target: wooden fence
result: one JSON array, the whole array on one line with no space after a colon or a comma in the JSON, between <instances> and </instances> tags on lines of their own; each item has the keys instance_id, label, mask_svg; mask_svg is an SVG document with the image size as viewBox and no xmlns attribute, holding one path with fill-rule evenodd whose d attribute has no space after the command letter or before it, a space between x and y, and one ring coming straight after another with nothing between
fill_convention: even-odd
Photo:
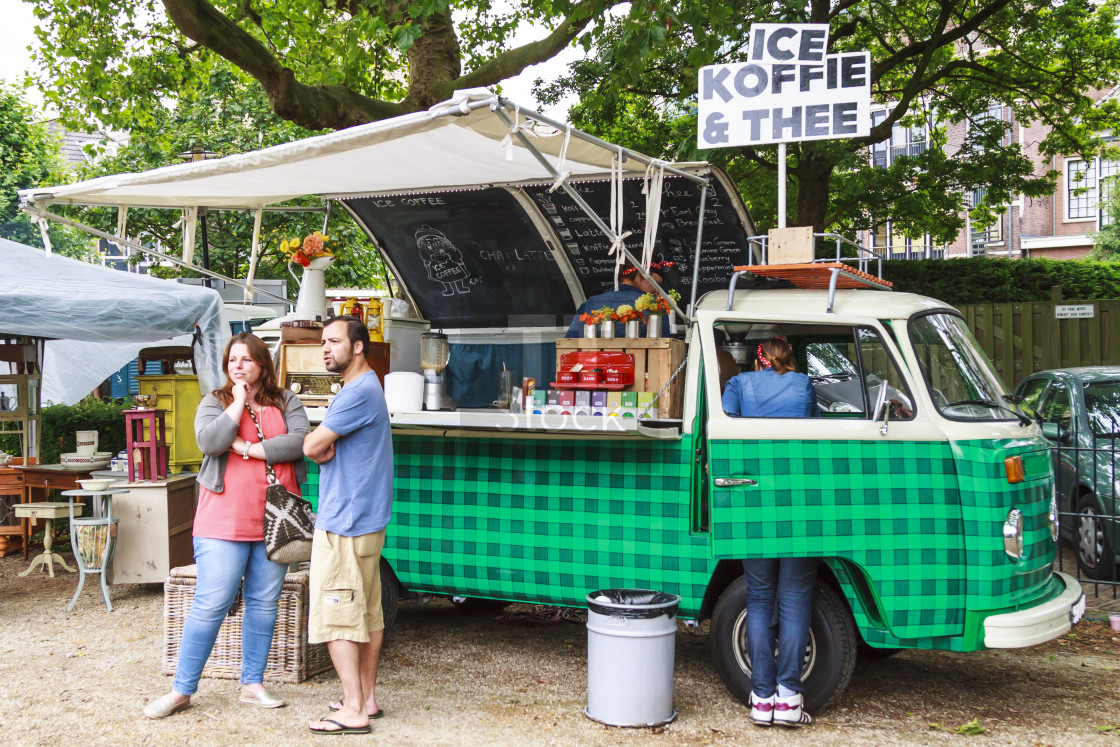
<instances>
[{"instance_id":1,"label":"wooden fence","mask_svg":"<svg viewBox=\"0 0 1120 747\"><path fill-rule=\"evenodd\" d=\"M1059 301L1023 303L977 304L960 307L972 331L1007 385L1012 388L1032 373L1046 369L1104 365L1120 365L1120 299L1091 301ZM1092 306L1092 316L1077 318L1057 318L1058 307Z\"/></svg>"}]
</instances>

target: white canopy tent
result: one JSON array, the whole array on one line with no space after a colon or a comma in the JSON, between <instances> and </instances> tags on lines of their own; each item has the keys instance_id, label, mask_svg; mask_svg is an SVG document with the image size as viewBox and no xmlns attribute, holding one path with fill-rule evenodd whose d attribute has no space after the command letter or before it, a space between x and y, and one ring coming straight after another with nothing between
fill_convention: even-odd
<instances>
[{"instance_id":1,"label":"white canopy tent","mask_svg":"<svg viewBox=\"0 0 1120 747\"><path fill-rule=\"evenodd\" d=\"M230 331L223 302L215 290L105 268L47 253L43 250L0 239L0 302L0 334L47 338L43 366L42 401L64 404L75 403L135 357L140 349L154 345L189 344L196 327L199 334L195 357L201 388L206 392L223 384L221 353Z\"/></svg>"}]
</instances>

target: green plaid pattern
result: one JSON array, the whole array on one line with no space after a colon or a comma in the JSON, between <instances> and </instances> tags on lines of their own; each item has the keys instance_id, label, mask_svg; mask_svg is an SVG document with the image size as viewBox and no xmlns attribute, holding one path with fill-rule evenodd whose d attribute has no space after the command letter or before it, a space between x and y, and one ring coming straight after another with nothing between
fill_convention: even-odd
<instances>
[{"instance_id":1,"label":"green plaid pattern","mask_svg":"<svg viewBox=\"0 0 1120 747\"><path fill-rule=\"evenodd\" d=\"M601 439L396 436L394 511L384 553L404 586L413 590L583 607L586 593L603 587L652 588L682 595L681 616L696 617L718 558L827 556L865 639L881 645L966 650L981 648L983 615L1059 593L1049 569L1054 550L1046 522L1052 480L1035 455L1046 448L1038 438L1011 442L763 441L710 442L710 475L759 480L759 488L711 488L710 533L698 531L700 509L687 498L700 494L695 435L676 442ZM1027 558L1013 564L1003 552L1002 524L1012 505L1025 513ZM1012 454L1023 454L1029 480L1016 486L1006 482L1002 460ZM303 495L317 503L318 466L310 463Z\"/></svg>"},{"instance_id":2,"label":"green plaid pattern","mask_svg":"<svg viewBox=\"0 0 1120 747\"><path fill-rule=\"evenodd\" d=\"M947 442L773 441L715 441L710 443L710 470L712 477L749 477L758 481L758 487L712 488L713 552L718 557L848 557L864 570L886 616L886 625L899 637L910 638L961 634L964 619L966 584L965 553L961 509L955 502L956 484L953 456Z\"/></svg>"},{"instance_id":3,"label":"green plaid pattern","mask_svg":"<svg viewBox=\"0 0 1120 747\"><path fill-rule=\"evenodd\" d=\"M583 607L587 593L604 587L647 588L670 591L682 595L681 614L696 615L715 564L709 553L707 535L691 533L689 496L694 467L691 449L684 443L629 440L598 440L451 438L402 436L394 439L395 471L394 511L384 553L404 585L410 589Z\"/></svg>"}]
</instances>

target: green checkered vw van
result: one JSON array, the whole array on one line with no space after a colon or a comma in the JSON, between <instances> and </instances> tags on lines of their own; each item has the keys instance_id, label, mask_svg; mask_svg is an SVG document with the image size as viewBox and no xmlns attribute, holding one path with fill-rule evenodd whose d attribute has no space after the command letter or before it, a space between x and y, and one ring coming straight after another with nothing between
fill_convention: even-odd
<instances>
[{"instance_id":1,"label":"green checkered vw van","mask_svg":"<svg viewBox=\"0 0 1120 747\"><path fill-rule=\"evenodd\" d=\"M808 710L824 708L845 689L859 655L880 656L909 647L964 651L1033 645L1066 633L1083 612L1083 595L1074 580L1052 570L1057 532L1051 469L1039 428L1017 408L956 310L929 298L870 290L840 290L831 305L824 290L771 290L710 293L701 300L685 348L683 418L619 430L583 429L577 420L537 415L488 427L482 415L423 413L440 427L394 422L395 504L384 553L389 594L434 593L465 599L584 606L587 592L602 588L649 588L681 595L681 618L709 620L714 663L730 691L746 703L751 686L745 638L745 590L740 559L752 557L819 556L824 558L803 672ZM720 361L777 334L791 343L800 369L814 381L818 412L809 419L754 419L726 416L721 407Z\"/></svg>"}]
</instances>

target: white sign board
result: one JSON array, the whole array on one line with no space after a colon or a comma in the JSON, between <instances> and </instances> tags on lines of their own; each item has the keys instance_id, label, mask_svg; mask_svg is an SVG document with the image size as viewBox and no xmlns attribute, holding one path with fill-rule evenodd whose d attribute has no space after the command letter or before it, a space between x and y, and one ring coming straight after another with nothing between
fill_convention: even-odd
<instances>
[{"instance_id":1,"label":"white sign board","mask_svg":"<svg viewBox=\"0 0 1120 747\"><path fill-rule=\"evenodd\" d=\"M1095 309L1093 304L1069 304L1065 305L1055 305L1055 318L1060 319L1083 318L1093 318L1095 315Z\"/></svg>"},{"instance_id":2,"label":"white sign board","mask_svg":"<svg viewBox=\"0 0 1120 747\"><path fill-rule=\"evenodd\" d=\"M751 26L749 59L745 62L701 67L698 103L698 144L701 149L865 136L871 129L870 52L827 54L828 24L755 24Z\"/></svg>"}]
</instances>

